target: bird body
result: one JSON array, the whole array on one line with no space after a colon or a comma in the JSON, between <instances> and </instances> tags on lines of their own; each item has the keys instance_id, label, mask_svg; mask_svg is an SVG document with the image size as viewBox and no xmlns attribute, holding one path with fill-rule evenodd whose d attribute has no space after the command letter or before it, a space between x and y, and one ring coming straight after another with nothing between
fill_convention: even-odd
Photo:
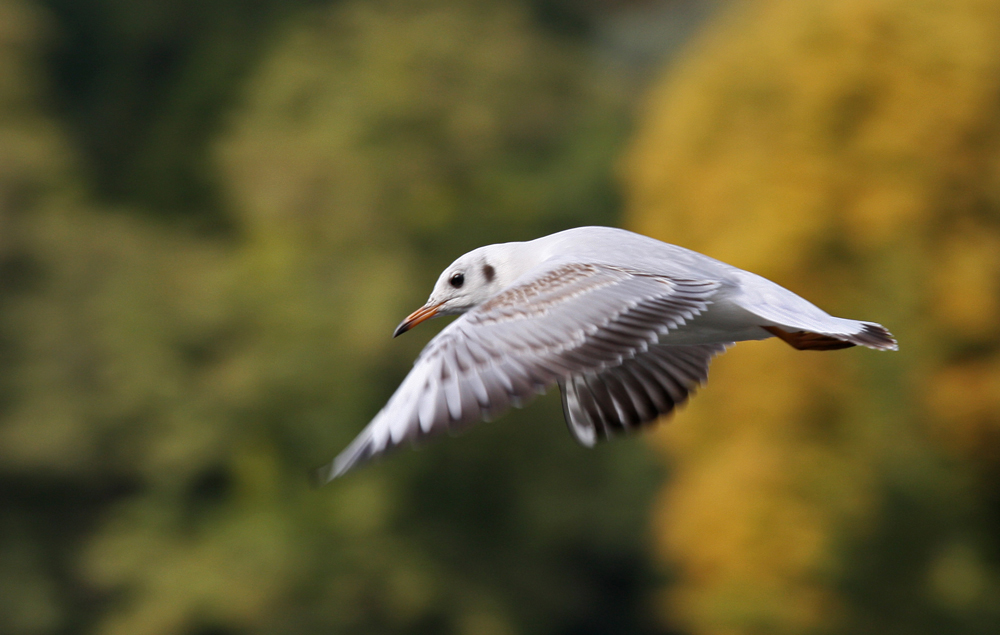
<instances>
[{"instance_id":1,"label":"bird body","mask_svg":"<svg viewBox=\"0 0 1000 635\"><path fill-rule=\"evenodd\" d=\"M530 241L488 245L461 256L441 274L426 304L400 323L396 336L425 320L440 315L461 315L427 345L396 392L361 434L332 462L315 472L318 482L326 482L400 444L495 417L512 405L518 406L554 385L560 386L567 424L578 441L587 446L651 423L680 405L706 379L709 360L737 341L765 339L776 336L798 349L828 350L859 345L882 350L897 350L895 339L878 324L834 317L792 292L764 278L693 251L624 230L602 227L580 227Z\"/></svg>"}]
</instances>

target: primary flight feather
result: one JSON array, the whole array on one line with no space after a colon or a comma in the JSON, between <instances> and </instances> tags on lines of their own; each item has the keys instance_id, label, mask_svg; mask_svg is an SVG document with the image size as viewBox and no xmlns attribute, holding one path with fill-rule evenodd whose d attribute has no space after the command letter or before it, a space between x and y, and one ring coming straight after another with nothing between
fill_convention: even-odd
<instances>
[{"instance_id":1,"label":"primary flight feather","mask_svg":"<svg viewBox=\"0 0 1000 635\"><path fill-rule=\"evenodd\" d=\"M426 304L406 318L395 331L396 337L425 320L442 315L461 315L427 344L412 369L389 401L353 442L329 464L315 471L316 481L326 483L400 445L497 416L512 405L518 406L554 385L560 387L566 421L574 437L585 446L648 424L676 408L706 379L710 360L738 341L777 337L801 350L830 350L860 345L879 350L897 350L897 343L882 325L834 317L790 291L762 277L692 251L620 229L584 226L530 241L483 246L460 257L441 274Z\"/></svg>"}]
</instances>

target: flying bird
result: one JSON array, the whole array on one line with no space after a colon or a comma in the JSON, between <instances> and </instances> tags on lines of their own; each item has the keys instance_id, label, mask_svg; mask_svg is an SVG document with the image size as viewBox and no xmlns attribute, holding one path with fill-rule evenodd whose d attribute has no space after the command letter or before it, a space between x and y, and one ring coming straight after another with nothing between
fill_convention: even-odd
<instances>
[{"instance_id":1,"label":"flying bird","mask_svg":"<svg viewBox=\"0 0 1000 635\"><path fill-rule=\"evenodd\" d=\"M569 431L584 446L638 429L675 410L706 379L710 360L738 341L777 337L799 350L832 350L860 345L879 350L898 350L894 337L880 324L833 317L796 294L764 278L693 251L621 229L582 226L533 240L483 246L460 257L442 272L426 304L408 316L395 330L394 338L433 316L460 315L426 345L406 378L379 413L342 453L313 476L322 485L402 444L491 419L558 384Z\"/></svg>"}]
</instances>

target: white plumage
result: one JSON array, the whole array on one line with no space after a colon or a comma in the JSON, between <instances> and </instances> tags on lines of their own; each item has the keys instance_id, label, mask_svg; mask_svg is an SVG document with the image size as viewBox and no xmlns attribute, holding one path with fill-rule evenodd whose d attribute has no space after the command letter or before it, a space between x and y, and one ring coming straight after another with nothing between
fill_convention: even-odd
<instances>
[{"instance_id":1,"label":"white plumage","mask_svg":"<svg viewBox=\"0 0 1000 635\"><path fill-rule=\"evenodd\" d=\"M828 350L858 345L884 350L897 350L895 339L879 324L833 317L797 295L764 278L703 255L624 230L584 226L531 241L484 246L460 257L441 274L427 303L400 324L396 336L424 320L439 315L461 315L427 345L394 395L363 431L334 461L315 472L319 483L327 482L399 445L496 416L557 384L561 389L566 420L575 438L585 446L649 423L672 410L706 380L709 361L737 341L765 339L776 335L798 349Z\"/></svg>"}]
</instances>

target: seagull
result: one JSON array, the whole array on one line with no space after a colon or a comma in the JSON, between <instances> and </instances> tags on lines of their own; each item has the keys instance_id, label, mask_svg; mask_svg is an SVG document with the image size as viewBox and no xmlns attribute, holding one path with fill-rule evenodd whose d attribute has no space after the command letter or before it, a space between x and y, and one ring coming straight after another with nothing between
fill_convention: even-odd
<instances>
[{"instance_id":1,"label":"seagull","mask_svg":"<svg viewBox=\"0 0 1000 635\"><path fill-rule=\"evenodd\" d=\"M313 474L316 484L326 483L404 443L420 441L443 432L457 432L481 420L490 420L558 384L568 429L579 443L590 448L598 441L632 432L670 413L706 381L710 361L738 341L779 338L796 349L826 351L859 345L878 350L898 350L896 339L880 324L834 317L774 282L701 254L625 230L603 227L579 227L529 241L487 245L459 257L440 275L426 304L405 318L394 331L394 338L432 317L460 315L428 343L391 399L345 450Z\"/></svg>"}]
</instances>

